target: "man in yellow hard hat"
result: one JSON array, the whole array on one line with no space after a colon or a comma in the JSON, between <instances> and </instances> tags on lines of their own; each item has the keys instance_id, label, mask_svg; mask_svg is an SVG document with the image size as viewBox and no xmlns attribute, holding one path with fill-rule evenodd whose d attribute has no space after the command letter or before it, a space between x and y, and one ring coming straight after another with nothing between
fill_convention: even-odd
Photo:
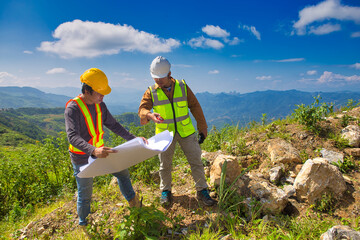
<instances>
[{"instance_id":1,"label":"man in yellow hard hat","mask_svg":"<svg viewBox=\"0 0 360 240\"><path fill-rule=\"evenodd\" d=\"M80 79L82 83L82 94L72 99L66 104L65 113L65 119L66 131L69 143L69 152L73 167L78 189L77 210L79 217L79 225L87 225L86 218L90 212L90 206L93 184L93 178L80 178L76 176L80 171L80 167L88 164L88 159L90 155L96 158L105 158L116 151L104 146L103 137L104 132L103 127L104 125L116 134L127 140L130 140L136 137L113 118L103 100L104 96L111 92L106 75L100 70L96 68L92 68L87 70L81 75ZM134 191L130 179L129 172L127 169L113 174L117 179L122 194L129 203L130 207L139 207L140 203ZM145 138L142 139L147 142Z\"/></svg>"},{"instance_id":2,"label":"man in yellow hard hat","mask_svg":"<svg viewBox=\"0 0 360 240\"><path fill-rule=\"evenodd\" d=\"M189 109L195 118L197 123L197 128L202 141L207 137L207 124L201 107L196 97L184 80L179 81L171 77L170 62L162 56L158 56L152 62L150 66L150 73L155 82L155 85L149 87L144 94L139 107L138 113L141 120L141 124L147 124L151 119L156 125L156 134L166 130L172 131L174 135L173 141L167 150L159 155L160 161L160 187L162 194L160 201L163 206L168 206L172 203L171 183L172 179L171 175L172 165L172 161L176 143L179 142L181 148L184 152L191 167L192 174L197 192L197 198L202 201L206 206L212 206L217 202L209 196L208 186L205 178L204 169L201 159L201 149L189 113Z\"/></svg>"}]
</instances>

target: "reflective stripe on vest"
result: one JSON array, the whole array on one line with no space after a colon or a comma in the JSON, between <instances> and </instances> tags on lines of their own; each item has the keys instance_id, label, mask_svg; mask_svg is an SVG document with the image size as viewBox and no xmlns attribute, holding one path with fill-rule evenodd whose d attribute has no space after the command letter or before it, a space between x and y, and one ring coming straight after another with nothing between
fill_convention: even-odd
<instances>
[{"instance_id":1,"label":"reflective stripe on vest","mask_svg":"<svg viewBox=\"0 0 360 240\"><path fill-rule=\"evenodd\" d=\"M153 106L154 112L159 113L164 120L162 123L156 123L156 134L161 132L167 130L174 132L178 132L181 137L186 137L194 133L195 129L192 123L189 113L187 98L187 93L186 84L184 80L181 81L175 80L175 83L173 97L173 102L172 104L166 95L161 88L155 89L153 85L149 87L151 94L153 102Z\"/></svg>"},{"instance_id":2,"label":"reflective stripe on vest","mask_svg":"<svg viewBox=\"0 0 360 240\"><path fill-rule=\"evenodd\" d=\"M103 128L102 117L102 113L101 109L100 104L95 104L96 112L97 114L96 119L97 124L96 128L88 108L87 106L80 97L75 97L75 98L68 101L66 105L66 108L69 102L74 101L76 102L84 117L87 127L89 134L92 138L87 142L90 144L96 147L101 147L104 145L103 138L104 133ZM84 155L87 154L82 151L76 148L71 144L69 146L69 150L73 153Z\"/></svg>"}]
</instances>

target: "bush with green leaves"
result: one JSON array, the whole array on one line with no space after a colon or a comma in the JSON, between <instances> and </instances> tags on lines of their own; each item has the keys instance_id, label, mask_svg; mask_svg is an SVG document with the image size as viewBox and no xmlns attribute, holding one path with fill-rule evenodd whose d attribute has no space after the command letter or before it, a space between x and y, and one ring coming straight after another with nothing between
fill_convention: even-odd
<instances>
[{"instance_id":1,"label":"bush with green leaves","mask_svg":"<svg viewBox=\"0 0 360 240\"><path fill-rule=\"evenodd\" d=\"M318 96L313 98L316 100L311 104L309 105L302 104L300 105L296 105L297 107L292 115L296 121L300 124L304 125L308 130L316 134L319 134L321 129L319 124L328 114L333 112L333 104L327 105L329 104L323 103L320 104L320 100L321 98L322 97Z\"/></svg>"},{"instance_id":2,"label":"bush with green leaves","mask_svg":"<svg viewBox=\"0 0 360 240\"><path fill-rule=\"evenodd\" d=\"M341 150L345 149L345 148L349 147L349 140L342 137L343 136L339 133L337 134L330 132L328 133L328 137L334 141L334 143L335 147L336 147Z\"/></svg>"},{"instance_id":3,"label":"bush with green leaves","mask_svg":"<svg viewBox=\"0 0 360 240\"><path fill-rule=\"evenodd\" d=\"M159 239L158 236L163 236L166 231L166 227L163 223L166 221L171 221L165 214L152 205L150 206L144 206L140 208L130 208L130 213L125 216L123 220L118 227L115 237L115 239L141 240L142 239Z\"/></svg>"},{"instance_id":4,"label":"bush with green leaves","mask_svg":"<svg viewBox=\"0 0 360 240\"><path fill-rule=\"evenodd\" d=\"M214 152L220 150L224 140L223 137L222 130L219 131L214 125L213 127L208 133L208 135L203 144L201 145L203 149L210 152Z\"/></svg>"},{"instance_id":5,"label":"bush with green leaves","mask_svg":"<svg viewBox=\"0 0 360 240\"><path fill-rule=\"evenodd\" d=\"M246 146L245 140L242 136L243 129L239 129L238 126L227 125L219 131L215 126L210 130L207 137L204 142L201 146L203 150L211 152L221 150L230 154L237 155L245 155L249 154L250 150Z\"/></svg>"},{"instance_id":6,"label":"bush with green leaves","mask_svg":"<svg viewBox=\"0 0 360 240\"><path fill-rule=\"evenodd\" d=\"M46 203L52 200L56 196L62 193L66 189L75 189L76 185L73 175L73 172L68 152L68 142L64 133L60 133L58 137L49 137L34 145L25 145L21 148L3 147L0 151L0 217L6 216L11 211L11 220L15 220L17 215L21 218L25 213L17 210L23 208L31 209L30 205L35 205L39 203Z\"/></svg>"},{"instance_id":7,"label":"bush with green leaves","mask_svg":"<svg viewBox=\"0 0 360 240\"><path fill-rule=\"evenodd\" d=\"M345 157L342 162L340 161L331 163L336 166L337 166L342 173L348 173L352 171L352 170L356 170L358 167L351 155L350 157Z\"/></svg>"},{"instance_id":8,"label":"bush with green leaves","mask_svg":"<svg viewBox=\"0 0 360 240\"><path fill-rule=\"evenodd\" d=\"M357 101L352 99L348 99L346 106L341 107L342 112L343 111L350 110L354 108L359 106L360 105L360 101Z\"/></svg>"}]
</instances>

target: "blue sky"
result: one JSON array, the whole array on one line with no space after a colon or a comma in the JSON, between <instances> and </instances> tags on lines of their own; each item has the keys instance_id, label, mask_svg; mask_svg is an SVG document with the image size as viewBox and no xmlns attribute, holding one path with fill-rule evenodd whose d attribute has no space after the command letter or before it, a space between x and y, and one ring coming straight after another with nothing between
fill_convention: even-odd
<instances>
[{"instance_id":1,"label":"blue sky","mask_svg":"<svg viewBox=\"0 0 360 240\"><path fill-rule=\"evenodd\" d=\"M144 91L153 81L149 73L149 66L153 58L159 55L167 57L172 65L172 77L179 79L185 79L194 92L229 92L234 91L242 93L257 91L296 89L306 91L334 91L343 90L360 91L360 0L333 0L315 1L297 0L211 1L122 1L118 0L88 1L0 0L0 86L27 86L41 88L80 87L79 77L87 68L96 67L104 71L109 78L110 86L115 89Z\"/></svg>"}]
</instances>

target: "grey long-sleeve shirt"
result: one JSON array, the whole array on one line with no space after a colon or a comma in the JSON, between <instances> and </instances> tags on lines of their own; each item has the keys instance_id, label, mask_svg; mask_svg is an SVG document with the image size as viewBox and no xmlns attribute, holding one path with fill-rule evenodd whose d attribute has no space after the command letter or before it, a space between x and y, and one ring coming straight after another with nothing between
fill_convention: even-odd
<instances>
[{"instance_id":1,"label":"grey long-sleeve shirt","mask_svg":"<svg viewBox=\"0 0 360 240\"><path fill-rule=\"evenodd\" d=\"M91 154L95 149L96 147L88 143L91 137L88 131L84 116L81 111L76 102L72 101L66 106L65 113L64 112L66 130L68 141L76 148L86 153L85 155L77 154L70 152L71 161L76 164L84 164L88 163L88 159ZM100 105L102 112L103 125L104 125L113 132L128 141L136 137L127 130L118 122L114 118L108 110L105 103L103 101ZM92 117L95 127L97 126L95 103L87 106Z\"/></svg>"}]
</instances>

